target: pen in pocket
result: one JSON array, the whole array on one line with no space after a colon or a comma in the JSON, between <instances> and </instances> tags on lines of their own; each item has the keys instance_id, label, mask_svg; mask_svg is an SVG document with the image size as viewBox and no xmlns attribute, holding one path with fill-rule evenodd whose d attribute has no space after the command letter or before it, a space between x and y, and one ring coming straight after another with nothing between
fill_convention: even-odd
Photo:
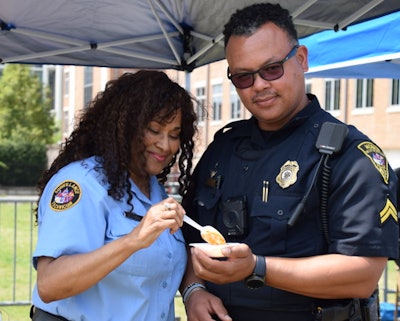
<instances>
[{"instance_id":1,"label":"pen in pocket","mask_svg":"<svg viewBox=\"0 0 400 321\"><path fill-rule=\"evenodd\" d=\"M262 200L263 202L267 202L268 200L269 184L269 182L264 180L263 182L262 191Z\"/></svg>"}]
</instances>

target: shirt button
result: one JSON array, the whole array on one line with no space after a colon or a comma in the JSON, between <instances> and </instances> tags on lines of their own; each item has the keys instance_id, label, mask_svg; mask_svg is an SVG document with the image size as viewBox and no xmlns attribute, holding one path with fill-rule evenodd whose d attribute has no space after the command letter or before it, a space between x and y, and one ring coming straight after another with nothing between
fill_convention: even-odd
<instances>
[{"instance_id":1,"label":"shirt button","mask_svg":"<svg viewBox=\"0 0 400 321\"><path fill-rule=\"evenodd\" d=\"M172 254L170 253L169 252L167 256L170 260L172 258Z\"/></svg>"},{"instance_id":2,"label":"shirt button","mask_svg":"<svg viewBox=\"0 0 400 321\"><path fill-rule=\"evenodd\" d=\"M164 311L161 315L161 318L164 319L165 318L165 314Z\"/></svg>"},{"instance_id":3,"label":"shirt button","mask_svg":"<svg viewBox=\"0 0 400 321\"><path fill-rule=\"evenodd\" d=\"M284 211L282 210L278 210L277 213L278 216L282 216L284 213Z\"/></svg>"},{"instance_id":4,"label":"shirt button","mask_svg":"<svg viewBox=\"0 0 400 321\"><path fill-rule=\"evenodd\" d=\"M162 284L162 287L165 288L167 287L167 283L165 280Z\"/></svg>"}]
</instances>

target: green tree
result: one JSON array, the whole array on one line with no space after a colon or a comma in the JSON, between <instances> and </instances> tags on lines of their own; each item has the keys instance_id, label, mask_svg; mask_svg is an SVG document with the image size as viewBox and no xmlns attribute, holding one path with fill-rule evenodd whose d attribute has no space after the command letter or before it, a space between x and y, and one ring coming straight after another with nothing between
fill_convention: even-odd
<instances>
[{"instance_id":1,"label":"green tree","mask_svg":"<svg viewBox=\"0 0 400 321\"><path fill-rule=\"evenodd\" d=\"M31 69L28 65L8 64L4 68L2 77L0 79L0 140L8 140L21 142L45 144L52 143L53 135L56 131L54 118L51 112L52 106L49 88L43 87L39 78L32 73Z\"/></svg>"}]
</instances>

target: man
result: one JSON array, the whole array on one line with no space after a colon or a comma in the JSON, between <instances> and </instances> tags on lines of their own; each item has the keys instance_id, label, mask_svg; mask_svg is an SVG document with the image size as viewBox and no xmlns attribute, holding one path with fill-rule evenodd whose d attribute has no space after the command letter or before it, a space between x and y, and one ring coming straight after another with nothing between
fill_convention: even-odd
<instances>
[{"instance_id":1,"label":"man","mask_svg":"<svg viewBox=\"0 0 400 321\"><path fill-rule=\"evenodd\" d=\"M245 106L254 115L251 119L233 123L218 132L197 166L188 193L183 201L186 213L203 225L212 225L222 232L228 242L238 242L242 244L223 249L225 260L212 259L199 249L192 248L188 267L180 289L183 297L189 321L222 320L247 321L360 320L360 311L365 309L371 318L377 317L376 301L353 299L371 297L388 260L397 256L398 229L395 192L396 178L381 149L355 128L341 123L321 108L315 96L305 93L304 73L308 70L308 49L298 44L297 34L288 11L275 4L262 3L250 6L236 12L225 26L225 52L229 67L228 74ZM186 242L199 242L198 231L184 225ZM324 122L328 122L328 131L322 134L322 148L315 148ZM325 146L324 141L330 142L330 134L334 137L334 146ZM305 207L295 211L300 202ZM369 312L363 305L371 305Z\"/></svg>"}]
</instances>

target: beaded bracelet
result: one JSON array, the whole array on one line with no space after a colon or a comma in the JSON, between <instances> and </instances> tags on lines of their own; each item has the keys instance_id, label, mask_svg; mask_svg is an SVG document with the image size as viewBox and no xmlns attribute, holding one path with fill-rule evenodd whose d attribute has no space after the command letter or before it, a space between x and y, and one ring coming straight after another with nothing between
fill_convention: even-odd
<instances>
[{"instance_id":1,"label":"beaded bracelet","mask_svg":"<svg viewBox=\"0 0 400 321\"><path fill-rule=\"evenodd\" d=\"M206 290L206 288L203 284L196 282L189 284L185 289L182 294L183 303L187 302L188 299L191 294L196 291L201 290L201 289Z\"/></svg>"}]
</instances>

